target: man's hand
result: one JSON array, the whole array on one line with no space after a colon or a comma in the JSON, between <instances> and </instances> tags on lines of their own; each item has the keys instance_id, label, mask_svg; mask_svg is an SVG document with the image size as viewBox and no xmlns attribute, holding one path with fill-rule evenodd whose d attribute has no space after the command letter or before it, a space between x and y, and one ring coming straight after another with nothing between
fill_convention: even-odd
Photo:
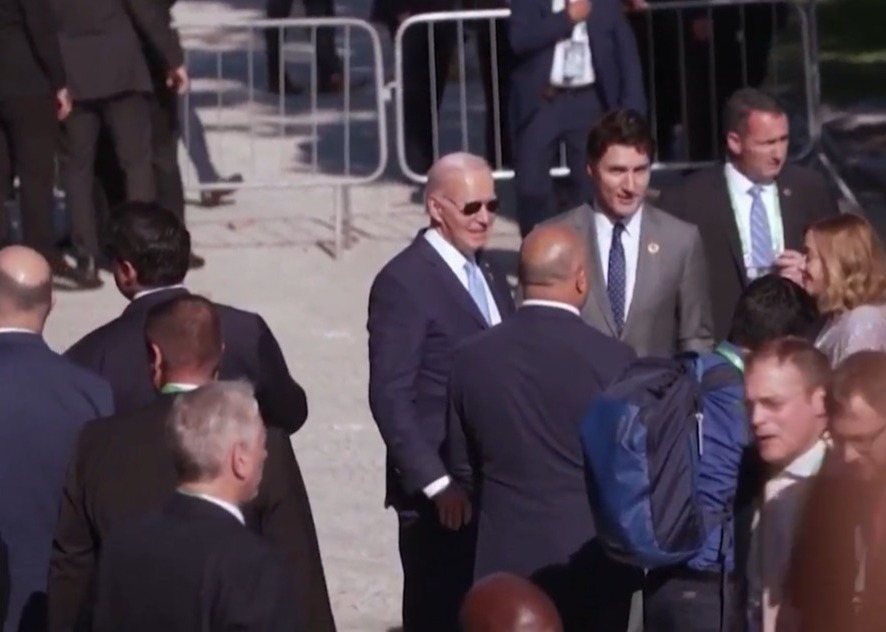
<instances>
[{"instance_id":1,"label":"man's hand","mask_svg":"<svg viewBox=\"0 0 886 632\"><path fill-rule=\"evenodd\" d=\"M57 117L59 121L64 121L70 114L72 110L72 100L69 92L67 88L62 88L56 93L57 113Z\"/></svg>"},{"instance_id":2,"label":"man's hand","mask_svg":"<svg viewBox=\"0 0 886 632\"><path fill-rule=\"evenodd\" d=\"M457 530L471 521L472 513L472 507L467 495L456 483L451 482L446 488L432 498L437 508L439 519L443 526L452 530Z\"/></svg>"},{"instance_id":3,"label":"man's hand","mask_svg":"<svg viewBox=\"0 0 886 632\"><path fill-rule=\"evenodd\" d=\"M805 288L804 274L806 262L806 258L803 254L793 250L786 250L776 258L775 265L778 271L779 275L792 281Z\"/></svg>"},{"instance_id":4,"label":"man's hand","mask_svg":"<svg viewBox=\"0 0 886 632\"><path fill-rule=\"evenodd\" d=\"M183 66L170 70L167 74L167 78L166 83L167 87L179 94L184 94L187 92L189 84L189 79L186 68Z\"/></svg>"},{"instance_id":5,"label":"man's hand","mask_svg":"<svg viewBox=\"0 0 886 632\"><path fill-rule=\"evenodd\" d=\"M588 0L575 0L569 3L567 9L566 9L571 21L576 24L586 20L590 14L591 10L591 2Z\"/></svg>"}]
</instances>

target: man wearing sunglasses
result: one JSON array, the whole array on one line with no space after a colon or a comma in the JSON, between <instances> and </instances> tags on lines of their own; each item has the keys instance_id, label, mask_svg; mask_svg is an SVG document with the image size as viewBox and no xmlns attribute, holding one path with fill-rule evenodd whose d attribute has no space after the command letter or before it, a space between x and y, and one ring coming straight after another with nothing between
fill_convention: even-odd
<instances>
[{"instance_id":1,"label":"man wearing sunglasses","mask_svg":"<svg viewBox=\"0 0 886 632\"><path fill-rule=\"evenodd\" d=\"M377 274L370 292L368 310L369 354L369 405L387 447L386 506L393 506L398 514L400 555L404 574L403 632L448 632L457 628L458 606L471 585L473 570L473 534L470 504L464 491L451 479L440 454L446 433L446 395L448 378L455 349L462 341L495 325L515 310L506 280L482 257L498 208L491 170L484 159L464 152L442 156L429 172L424 201L430 224Z\"/></svg>"}]
</instances>

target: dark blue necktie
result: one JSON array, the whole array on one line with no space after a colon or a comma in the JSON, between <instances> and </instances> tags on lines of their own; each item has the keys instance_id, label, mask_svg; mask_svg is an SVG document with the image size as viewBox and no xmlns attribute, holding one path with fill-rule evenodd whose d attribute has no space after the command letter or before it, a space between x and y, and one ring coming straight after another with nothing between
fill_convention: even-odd
<instances>
[{"instance_id":1,"label":"dark blue necktie","mask_svg":"<svg viewBox=\"0 0 886 632\"><path fill-rule=\"evenodd\" d=\"M625 228L621 221L613 224L612 240L609 255L607 285L607 291L617 332L620 336L624 327L626 296L626 265L624 249L622 242L622 238Z\"/></svg>"}]
</instances>

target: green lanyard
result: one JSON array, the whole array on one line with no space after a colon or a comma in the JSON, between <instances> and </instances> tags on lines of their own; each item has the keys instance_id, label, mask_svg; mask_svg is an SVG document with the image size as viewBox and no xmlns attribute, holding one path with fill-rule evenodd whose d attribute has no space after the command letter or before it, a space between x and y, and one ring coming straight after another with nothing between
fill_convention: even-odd
<instances>
[{"instance_id":1,"label":"green lanyard","mask_svg":"<svg viewBox=\"0 0 886 632\"><path fill-rule=\"evenodd\" d=\"M731 349L725 347L721 345L714 351L721 355L743 374L744 372L744 362L742 358Z\"/></svg>"}]
</instances>

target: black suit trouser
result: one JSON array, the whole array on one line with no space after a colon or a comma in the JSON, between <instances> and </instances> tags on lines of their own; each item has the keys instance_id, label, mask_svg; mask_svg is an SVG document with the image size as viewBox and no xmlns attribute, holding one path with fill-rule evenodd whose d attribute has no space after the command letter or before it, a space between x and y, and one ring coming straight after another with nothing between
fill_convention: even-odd
<instances>
[{"instance_id":1,"label":"black suit trouser","mask_svg":"<svg viewBox=\"0 0 886 632\"><path fill-rule=\"evenodd\" d=\"M145 123L149 117L149 103L147 94L127 93L113 98L76 102L64 125L64 139L61 163L67 207L71 218L72 242L79 252L93 256L101 254L98 215L94 202L94 180L96 155L101 129L105 125L113 143L114 154L122 170L127 200L153 201L155 197L154 178L151 167L151 130Z\"/></svg>"},{"instance_id":2,"label":"black suit trouser","mask_svg":"<svg viewBox=\"0 0 886 632\"><path fill-rule=\"evenodd\" d=\"M5 202L8 198L14 174L18 174L20 181L20 206L23 238L25 245L46 252L54 246L53 210L54 200L55 159L58 140L58 125L55 100L52 95L12 98L0 100L0 245L6 241L9 219L5 212Z\"/></svg>"},{"instance_id":3,"label":"black suit trouser","mask_svg":"<svg viewBox=\"0 0 886 632\"><path fill-rule=\"evenodd\" d=\"M323 80L340 71L341 63L336 52L335 41L335 27L317 28L316 37L315 58L319 80ZM285 41L286 29L270 28L264 30L267 60L268 83L273 85L279 81L281 70L281 49ZM307 17L335 17L333 0L304 0L305 13ZM266 15L268 19L285 19L291 16L293 0L267 0Z\"/></svg>"},{"instance_id":4,"label":"black suit trouser","mask_svg":"<svg viewBox=\"0 0 886 632\"><path fill-rule=\"evenodd\" d=\"M476 529L470 526L454 531L444 528L439 522L436 512L429 501L420 513L408 512L399 513L399 551L404 575L402 608L403 632L456 632L458 628L458 613L460 606L472 583Z\"/></svg>"}]
</instances>

